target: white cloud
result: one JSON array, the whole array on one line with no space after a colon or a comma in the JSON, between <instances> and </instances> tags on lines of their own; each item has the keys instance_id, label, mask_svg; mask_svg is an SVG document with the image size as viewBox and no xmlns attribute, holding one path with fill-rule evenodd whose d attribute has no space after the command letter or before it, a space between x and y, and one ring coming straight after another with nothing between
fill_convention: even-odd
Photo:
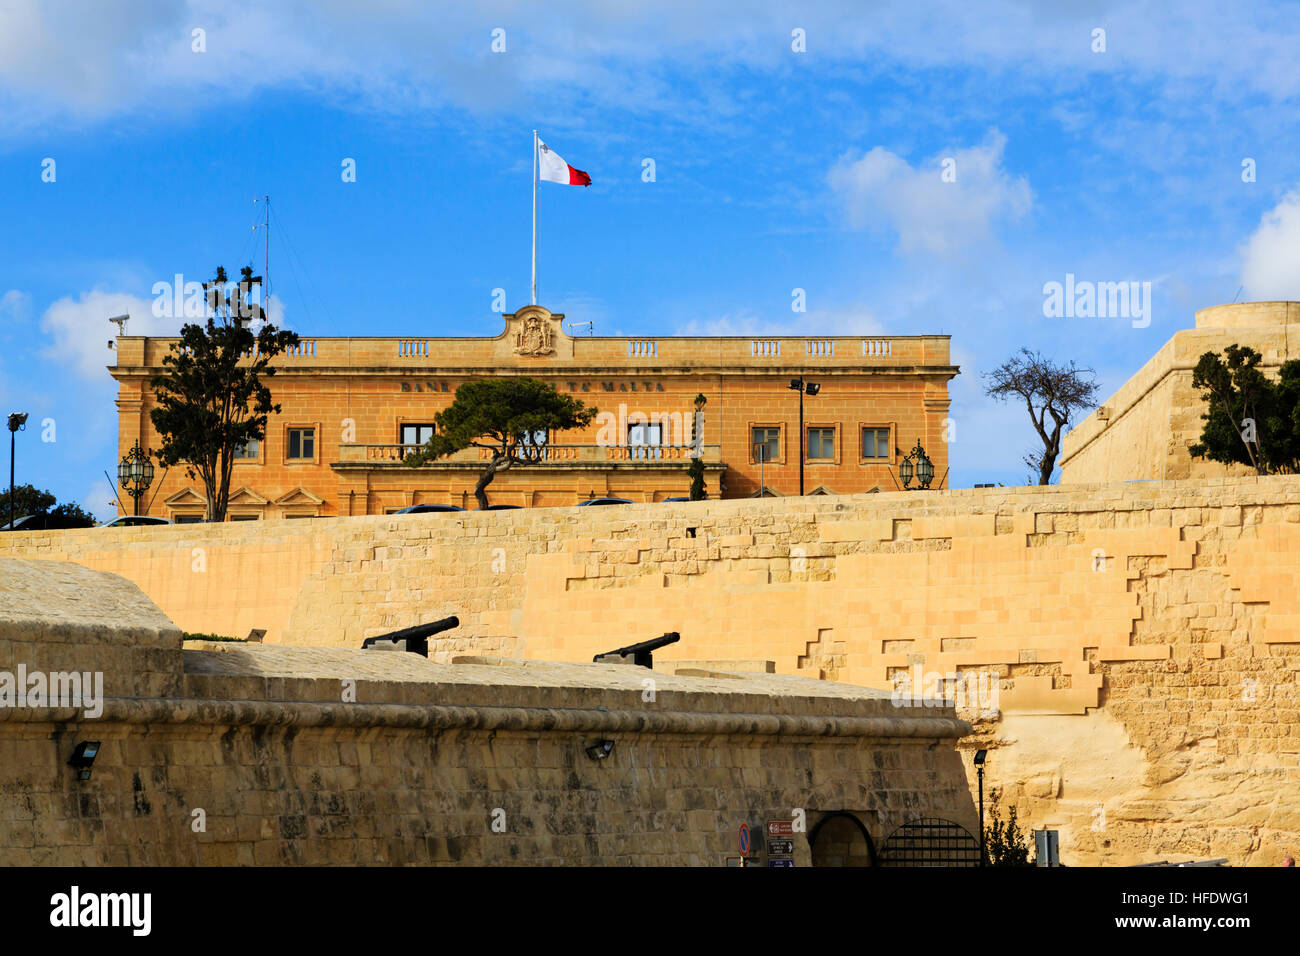
<instances>
[{"instance_id":1,"label":"white cloud","mask_svg":"<svg viewBox=\"0 0 1300 956\"><path fill-rule=\"evenodd\" d=\"M112 384L106 367L115 364L115 351L108 349L108 342L117 335L117 326L108 322L109 317L130 315L125 334L136 336L175 336L184 323L202 321L196 317L156 316L153 310L174 311L170 290L149 301L128 293L95 290L82 293L78 298L65 297L55 301L41 317L41 329L54 340L41 351L42 356L71 366L78 375L95 383ZM268 322L286 330L284 303L278 295L272 295L267 302Z\"/></svg>"},{"instance_id":2,"label":"white cloud","mask_svg":"<svg viewBox=\"0 0 1300 956\"><path fill-rule=\"evenodd\" d=\"M811 310L805 313L791 313L789 317L778 320L757 317L744 312L688 321L673 330L673 335L692 336L851 336L858 335L871 336L888 334L872 309L860 306L852 306L839 309Z\"/></svg>"},{"instance_id":3,"label":"white cloud","mask_svg":"<svg viewBox=\"0 0 1300 956\"><path fill-rule=\"evenodd\" d=\"M23 321L29 316L31 305L31 295L15 289L6 291L0 298L0 322L18 322Z\"/></svg>"},{"instance_id":4,"label":"white cloud","mask_svg":"<svg viewBox=\"0 0 1300 956\"><path fill-rule=\"evenodd\" d=\"M72 499L86 511L92 514L101 521L106 521L116 516L117 512L114 502L117 500L116 495L110 497L110 487L107 480L104 476L100 476L98 483L92 482L86 492ZM144 499L145 504L149 499Z\"/></svg>"},{"instance_id":5,"label":"white cloud","mask_svg":"<svg viewBox=\"0 0 1300 956\"><path fill-rule=\"evenodd\" d=\"M0 98L9 131L33 129L55 117L94 120L141 111L189 110L210 94L244 96L266 88L313 89L376 110L439 106L486 110L539 102L542 90L564 102L568 93L609 106L687 115L681 96L659 68L674 67L706 77L731 66L775 70L791 67L791 29L806 30L806 62L855 69L865 63L912 68L971 68L990 75L1012 67L1075 89L1096 73L1164 84L1198 83L1206 94L1238 102L1256 95L1281 101L1300 94L1300 72L1293 68L1300 21L1278 4L1224 5L1206 0L1175 5L1149 0L1105 11L1093 3L1036 4L1006 0L971 5L907 0L876 3L867 17L855 0L829 0L793 12L787 0L758 0L742 9L721 0L667 0L651 5L585 0L525 5L513 0L489 0L463 5L394 0L369 4L288 0L271 5L250 0L61 0L10 0L0 7ZM734 110L736 104L718 86L700 91L693 106ZM1091 32L1100 25L1107 29L1107 52L1092 52ZM506 29L507 52L491 53L491 29ZM191 50L194 29L206 30L206 53Z\"/></svg>"},{"instance_id":6,"label":"white cloud","mask_svg":"<svg viewBox=\"0 0 1300 956\"><path fill-rule=\"evenodd\" d=\"M833 191L842 202L849 222L856 227L887 226L897 233L902 252L928 254L947 260L961 259L991 239L995 220L1021 218L1032 206L1033 196L1026 177L1013 177L1002 167L1006 137L994 130L982 145L943 152L914 166L896 154L877 146L857 160L846 154L831 170L827 179ZM951 172L946 182L944 172Z\"/></svg>"},{"instance_id":7,"label":"white cloud","mask_svg":"<svg viewBox=\"0 0 1300 956\"><path fill-rule=\"evenodd\" d=\"M1241 281L1248 298L1254 300L1300 300L1300 189L1291 192L1275 207L1263 215L1259 226L1247 241L1242 250Z\"/></svg>"},{"instance_id":8,"label":"white cloud","mask_svg":"<svg viewBox=\"0 0 1300 956\"><path fill-rule=\"evenodd\" d=\"M54 341L42 350L43 357L50 358L69 366L80 377L109 386L112 382L106 367L115 364L115 354L106 344L117 335L117 326L108 322L109 317L128 314L132 317L127 328L128 335L172 335L177 333L183 320L155 317L152 313L152 302L126 293L117 293L95 290L81 294L79 298L64 297L53 303L42 316L41 327Z\"/></svg>"}]
</instances>

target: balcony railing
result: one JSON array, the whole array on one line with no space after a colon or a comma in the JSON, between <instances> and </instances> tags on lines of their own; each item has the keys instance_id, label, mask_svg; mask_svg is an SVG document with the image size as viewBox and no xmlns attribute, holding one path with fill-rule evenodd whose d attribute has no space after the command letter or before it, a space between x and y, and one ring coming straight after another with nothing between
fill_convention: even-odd
<instances>
[{"instance_id":1,"label":"balcony railing","mask_svg":"<svg viewBox=\"0 0 1300 956\"><path fill-rule=\"evenodd\" d=\"M549 444L526 448L526 455L539 463L562 465L583 462L690 462L695 451L695 445L612 445L590 444ZM345 444L339 446L339 462L400 463L424 446L409 444ZM445 457L438 461L461 462L488 461L493 454L488 449L468 448ZM705 462L721 462L721 445L704 443L701 447L701 456Z\"/></svg>"}]
</instances>

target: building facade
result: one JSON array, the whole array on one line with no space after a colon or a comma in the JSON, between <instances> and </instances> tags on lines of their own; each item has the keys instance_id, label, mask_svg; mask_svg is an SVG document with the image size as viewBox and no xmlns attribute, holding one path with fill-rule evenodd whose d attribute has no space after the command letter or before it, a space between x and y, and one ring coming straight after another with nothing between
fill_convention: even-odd
<instances>
[{"instance_id":1,"label":"building facade","mask_svg":"<svg viewBox=\"0 0 1300 956\"><path fill-rule=\"evenodd\" d=\"M934 488L943 487L948 465L948 382L960 370L949 362L949 336L869 337L572 337L563 327L564 316L530 305L505 317L505 329L493 338L308 338L274 362L276 373L268 382L280 412L271 416L264 440L243 450L232 471L229 518L243 520L388 513L413 504L435 503L474 508L473 488L489 453L475 448L414 468L403 460L432 434L435 413L451 404L458 386L474 379L527 375L541 379L598 411L589 428L537 437L537 461L498 474L486 490L492 503L530 507L572 505L593 497L614 496L648 503L688 494L691 457L703 456L709 497L799 494L800 394L790 388L794 377L819 385L817 395L803 395L803 480L805 493L853 493L895 489L900 461L919 440L935 466ZM148 383L177 339L122 336L116 341L120 456L137 442L148 450L161 444L149 421L155 398ZM157 472L156 484L142 500L142 511L183 521L204 517L204 488L180 467ZM697 435L693 402L701 394L707 399Z\"/></svg>"}]
</instances>

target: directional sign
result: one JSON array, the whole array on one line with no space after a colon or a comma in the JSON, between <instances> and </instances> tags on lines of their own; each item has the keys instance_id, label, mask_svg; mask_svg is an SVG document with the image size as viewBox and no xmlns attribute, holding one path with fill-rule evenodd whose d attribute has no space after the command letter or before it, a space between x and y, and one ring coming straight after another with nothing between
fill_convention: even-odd
<instances>
[{"instance_id":1,"label":"directional sign","mask_svg":"<svg viewBox=\"0 0 1300 956\"><path fill-rule=\"evenodd\" d=\"M769 858L767 861L767 867L788 868L794 868L794 861L790 858Z\"/></svg>"},{"instance_id":2,"label":"directional sign","mask_svg":"<svg viewBox=\"0 0 1300 956\"><path fill-rule=\"evenodd\" d=\"M784 820L780 821L770 819L767 823L767 835L770 837L782 837L793 836L793 821Z\"/></svg>"},{"instance_id":3,"label":"directional sign","mask_svg":"<svg viewBox=\"0 0 1300 956\"><path fill-rule=\"evenodd\" d=\"M746 857L749 855L751 842L748 824L742 823L739 829L739 851L742 857Z\"/></svg>"},{"instance_id":4,"label":"directional sign","mask_svg":"<svg viewBox=\"0 0 1300 956\"><path fill-rule=\"evenodd\" d=\"M773 856L792 856L793 852L793 841L782 839L770 839L767 844L768 848L768 853Z\"/></svg>"}]
</instances>

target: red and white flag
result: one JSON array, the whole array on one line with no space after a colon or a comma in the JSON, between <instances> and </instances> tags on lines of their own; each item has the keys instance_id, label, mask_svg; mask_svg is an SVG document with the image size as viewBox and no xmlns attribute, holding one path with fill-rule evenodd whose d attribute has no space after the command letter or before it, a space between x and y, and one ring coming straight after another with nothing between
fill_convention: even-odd
<instances>
[{"instance_id":1,"label":"red and white flag","mask_svg":"<svg viewBox=\"0 0 1300 956\"><path fill-rule=\"evenodd\" d=\"M570 185L579 185L588 186L592 183L588 174L569 165L543 142L538 138L538 162L539 176L541 180Z\"/></svg>"}]
</instances>

